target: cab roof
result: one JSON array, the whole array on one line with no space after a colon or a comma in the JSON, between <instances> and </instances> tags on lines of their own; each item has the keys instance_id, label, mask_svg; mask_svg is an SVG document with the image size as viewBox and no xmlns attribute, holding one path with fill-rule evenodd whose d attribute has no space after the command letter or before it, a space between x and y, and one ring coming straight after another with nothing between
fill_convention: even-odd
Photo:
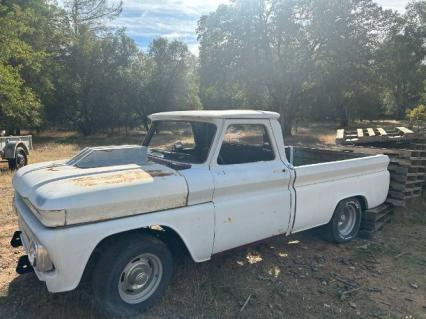
<instances>
[{"instance_id":1,"label":"cab roof","mask_svg":"<svg viewBox=\"0 0 426 319\"><path fill-rule=\"evenodd\" d=\"M225 119L278 119L280 115L275 112L256 110L194 110L192 111L177 111L156 113L149 116L150 119L154 121L161 120L202 120Z\"/></svg>"}]
</instances>

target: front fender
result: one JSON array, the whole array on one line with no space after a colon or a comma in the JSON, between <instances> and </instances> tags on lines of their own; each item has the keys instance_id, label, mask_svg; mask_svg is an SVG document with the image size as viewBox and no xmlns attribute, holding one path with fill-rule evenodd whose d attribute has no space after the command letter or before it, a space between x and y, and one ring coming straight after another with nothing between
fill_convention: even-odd
<instances>
[{"instance_id":1,"label":"front fender","mask_svg":"<svg viewBox=\"0 0 426 319\"><path fill-rule=\"evenodd\" d=\"M27 211L20 212L25 208L17 207L24 221L43 246L45 246L55 267L54 271L46 273L36 273L40 280L45 281L49 292L59 292L68 291L76 288L80 281L85 268L94 249L101 241L107 237L124 232L154 225L166 226L172 229L181 237L195 262L202 262L210 259L212 251L214 236L214 207L212 203L203 204L151 213L94 223L58 228L47 228L41 225L35 217Z\"/></svg>"},{"instance_id":2,"label":"front fender","mask_svg":"<svg viewBox=\"0 0 426 319\"><path fill-rule=\"evenodd\" d=\"M16 154L16 150L18 147L22 147L27 155L28 155L29 152L25 144L19 141L9 141L5 146L3 151L4 153L4 158L7 159L14 159Z\"/></svg>"}]
</instances>

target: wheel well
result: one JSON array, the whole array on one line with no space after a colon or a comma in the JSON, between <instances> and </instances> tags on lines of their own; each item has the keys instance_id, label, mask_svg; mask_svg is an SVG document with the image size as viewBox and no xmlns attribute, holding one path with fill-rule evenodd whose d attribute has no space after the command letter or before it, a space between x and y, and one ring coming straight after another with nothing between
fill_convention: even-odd
<instances>
[{"instance_id":1,"label":"wheel well","mask_svg":"<svg viewBox=\"0 0 426 319\"><path fill-rule=\"evenodd\" d=\"M16 149L19 147L23 148L27 156L28 154L29 156L29 151L27 147L24 143L21 142L16 145Z\"/></svg>"},{"instance_id":2,"label":"wheel well","mask_svg":"<svg viewBox=\"0 0 426 319\"><path fill-rule=\"evenodd\" d=\"M115 242L118 238L125 237L131 237L132 233L141 233L150 235L159 239L167 245L175 260L179 260L183 258L186 258L191 256L185 244L180 236L176 231L169 227L160 225L154 225L150 226L114 234L106 237L97 244L90 257L87 263L81 279L80 284L83 282L89 282L95 266L102 252Z\"/></svg>"},{"instance_id":3,"label":"wheel well","mask_svg":"<svg viewBox=\"0 0 426 319\"><path fill-rule=\"evenodd\" d=\"M342 201L348 199L353 198L357 199L360 203L361 205L362 211L365 211L368 207L367 201L365 197L361 195L356 195L358 196L352 196L344 198L340 200L337 203L334 209L333 213L327 223L329 223L333 217L337 207Z\"/></svg>"},{"instance_id":4,"label":"wheel well","mask_svg":"<svg viewBox=\"0 0 426 319\"><path fill-rule=\"evenodd\" d=\"M358 200L361 206L362 210L363 211L367 209L368 208L367 201L365 197L361 195L356 195L358 196L350 196L342 199L336 204L335 209L336 209L339 204L344 200L352 199L353 198Z\"/></svg>"},{"instance_id":5,"label":"wheel well","mask_svg":"<svg viewBox=\"0 0 426 319\"><path fill-rule=\"evenodd\" d=\"M360 195L358 196L354 196L354 198L358 199L361 205L362 211L365 211L368 207L367 201L365 197Z\"/></svg>"}]
</instances>

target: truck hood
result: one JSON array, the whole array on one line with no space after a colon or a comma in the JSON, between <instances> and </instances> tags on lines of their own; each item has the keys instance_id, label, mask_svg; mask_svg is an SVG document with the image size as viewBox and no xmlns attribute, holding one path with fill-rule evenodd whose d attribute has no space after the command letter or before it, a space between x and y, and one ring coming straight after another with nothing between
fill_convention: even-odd
<instances>
[{"instance_id":1,"label":"truck hood","mask_svg":"<svg viewBox=\"0 0 426 319\"><path fill-rule=\"evenodd\" d=\"M146 152L140 146L130 147L125 147L86 149L69 161L61 161L33 164L22 168L15 173L13 183L17 196L39 219L45 226L61 226L109 219L185 206L187 202L188 189L185 178L172 168L146 160Z\"/></svg>"}]
</instances>

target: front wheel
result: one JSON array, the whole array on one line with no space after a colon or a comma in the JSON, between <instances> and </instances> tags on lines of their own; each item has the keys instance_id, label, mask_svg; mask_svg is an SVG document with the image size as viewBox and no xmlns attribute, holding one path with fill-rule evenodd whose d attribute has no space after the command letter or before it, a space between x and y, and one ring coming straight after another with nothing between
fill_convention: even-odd
<instances>
[{"instance_id":1,"label":"front wheel","mask_svg":"<svg viewBox=\"0 0 426 319\"><path fill-rule=\"evenodd\" d=\"M25 151L22 147L17 147L15 154L15 158L11 159L8 160L9 168L9 169L13 170L18 169L26 165L27 165L28 161L26 152Z\"/></svg>"},{"instance_id":2,"label":"front wheel","mask_svg":"<svg viewBox=\"0 0 426 319\"><path fill-rule=\"evenodd\" d=\"M340 201L334 212L333 216L331 220L328 224L323 227L323 234L327 240L338 243L344 243L350 241L357 236L361 223L362 207L358 199L354 198L351 198Z\"/></svg>"},{"instance_id":3,"label":"front wheel","mask_svg":"<svg viewBox=\"0 0 426 319\"><path fill-rule=\"evenodd\" d=\"M112 246L108 246L98 261L94 269L93 278L93 285L95 297L97 301L107 313L118 316L132 315L145 310L152 306L155 302L161 298L171 278L173 265L171 253L165 243L154 237L141 234L133 234L119 239Z\"/></svg>"}]
</instances>

